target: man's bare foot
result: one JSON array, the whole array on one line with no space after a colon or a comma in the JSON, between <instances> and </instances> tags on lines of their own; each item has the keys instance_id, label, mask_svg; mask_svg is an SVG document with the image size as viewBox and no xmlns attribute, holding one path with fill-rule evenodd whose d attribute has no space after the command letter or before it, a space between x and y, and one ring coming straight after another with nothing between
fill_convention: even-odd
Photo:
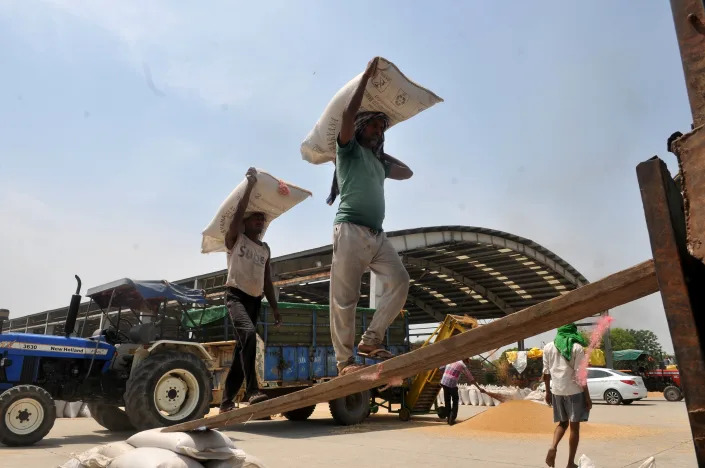
<instances>
[{"instance_id":1,"label":"man's bare foot","mask_svg":"<svg viewBox=\"0 0 705 468\"><path fill-rule=\"evenodd\" d=\"M557 449L550 448L548 452L545 460L546 464L550 467L555 467L555 461L557 453Z\"/></svg>"}]
</instances>

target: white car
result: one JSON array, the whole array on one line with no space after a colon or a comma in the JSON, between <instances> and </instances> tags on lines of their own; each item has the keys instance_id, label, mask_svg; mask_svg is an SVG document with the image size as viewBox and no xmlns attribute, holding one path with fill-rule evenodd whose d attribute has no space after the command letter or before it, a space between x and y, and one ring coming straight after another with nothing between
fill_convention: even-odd
<instances>
[{"instance_id":1,"label":"white car","mask_svg":"<svg viewBox=\"0 0 705 468\"><path fill-rule=\"evenodd\" d=\"M629 404L636 400L640 400L647 397L647 390L641 377L628 374L613 369L599 368L588 368L587 380L589 393L592 400L605 400L609 405Z\"/></svg>"},{"instance_id":2,"label":"white car","mask_svg":"<svg viewBox=\"0 0 705 468\"><path fill-rule=\"evenodd\" d=\"M641 377L627 374L616 370L603 368L588 368L587 380L589 393L592 400L605 400L609 405L630 404L634 401L639 400L647 397L647 390ZM545 392L545 385L542 381L537 388L540 391Z\"/></svg>"}]
</instances>

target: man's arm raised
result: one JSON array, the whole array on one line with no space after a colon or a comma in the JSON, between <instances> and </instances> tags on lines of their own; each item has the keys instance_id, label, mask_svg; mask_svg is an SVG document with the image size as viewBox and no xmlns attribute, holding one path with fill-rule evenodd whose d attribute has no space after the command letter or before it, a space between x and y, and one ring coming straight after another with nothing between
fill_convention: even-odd
<instances>
[{"instance_id":1,"label":"man's arm raised","mask_svg":"<svg viewBox=\"0 0 705 468\"><path fill-rule=\"evenodd\" d=\"M225 238L225 244L227 249L231 251L234 246L239 232L240 225L242 224L247 207L249 203L251 192L257 180L256 176L257 172L255 168L250 167L246 173L247 183L247 188L242 198L239 202L235 213Z\"/></svg>"},{"instance_id":2,"label":"man's arm raised","mask_svg":"<svg viewBox=\"0 0 705 468\"><path fill-rule=\"evenodd\" d=\"M365 71L355 91L343 112L341 128L338 138L339 145L344 146L350 142L354 136L355 130L355 118L360 108L366 86L370 78L376 73L379 57L376 57L369 62Z\"/></svg>"}]
</instances>

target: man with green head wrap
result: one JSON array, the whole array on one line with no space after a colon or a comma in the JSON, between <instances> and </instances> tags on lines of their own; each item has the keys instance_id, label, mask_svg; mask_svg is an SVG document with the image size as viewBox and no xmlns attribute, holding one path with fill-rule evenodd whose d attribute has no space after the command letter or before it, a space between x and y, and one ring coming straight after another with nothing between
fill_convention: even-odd
<instances>
[{"instance_id":1,"label":"man with green head wrap","mask_svg":"<svg viewBox=\"0 0 705 468\"><path fill-rule=\"evenodd\" d=\"M588 343L578 332L576 324L572 323L559 328L555 339L544 347L543 354L543 371L546 390L546 402L553 407L554 422L558 423L554 433L553 443L547 454L546 460L547 466L554 467L557 451L557 446L570 425L570 431L568 468L576 467L575 458L579 441L580 423L588 420L589 414L592 404L587 387L577 383L576 372L585 356L584 346Z\"/></svg>"}]
</instances>

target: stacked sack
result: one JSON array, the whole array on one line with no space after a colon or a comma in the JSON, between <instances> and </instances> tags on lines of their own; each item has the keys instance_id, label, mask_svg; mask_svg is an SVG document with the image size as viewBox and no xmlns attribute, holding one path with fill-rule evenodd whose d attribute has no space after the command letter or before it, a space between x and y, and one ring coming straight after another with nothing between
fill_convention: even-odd
<instances>
[{"instance_id":1,"label":"stacked sack","mask_svg":"<svg viewBox=\"0 0 705 468\"><path fill-rule=\"evenodd\" d=\"M462 384L458 386L459 399L459 403L463 405L480 406L495 406L501 403L498 399L493 398L489 395L479 391L475 385L470 385ZM521 389L517 387L503 387L490 385L480 386L486 391L501 396L504 401L519 399L525 399L531 393L531 389ZM443 389L438 394L437 404L442 407L444 404Z\"/></svg>"},{"instance_id":2,"label":"stacked sack","mask_svg":"<svg viewBox=\"0 0 705 468\"><path fill-rule=\"evenodd\" d=\"M87 405L81 401L73 402L68 402L61 400L55 400L56 414L56 418L69 418L86 417L90 419L91 415Z\"/></svg>"},{"instance_id":3,"label":"stacked sack","mask_svg":"<svg viewBox=\"0 0 705 468\"><path fill-rule=\"evenodd\" d=\"M58 468L265 468L264 464L256 458L238 449L228 437L215 430L195 432L183 432L163 433L161 427L137 433L124 442L117 442L95 447L81 454L77 454Z\"/></svg>"}]
</instances>

